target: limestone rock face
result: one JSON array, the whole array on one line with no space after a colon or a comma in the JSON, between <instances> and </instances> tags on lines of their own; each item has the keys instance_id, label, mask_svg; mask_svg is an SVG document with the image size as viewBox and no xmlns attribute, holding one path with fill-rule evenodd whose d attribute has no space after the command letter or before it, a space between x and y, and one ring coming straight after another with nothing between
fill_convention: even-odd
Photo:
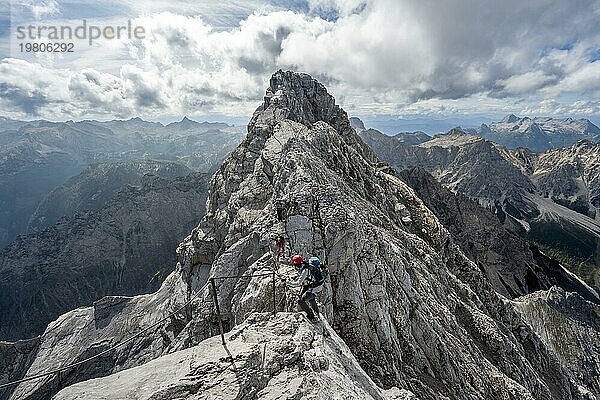
<instances>
[{"instance_id":1,"label":"limestone rock face","mask_svg":"<svg viewBox=\"0 0 600 400\"><path fill-rule=\"evenodd\" d=\"M600 316L600 306L584 301L577 293L569 293L557 287L553 287L550 291L534 293L517 299L516 305L534 331L542 340L573 373L580 376L581 391L590 398L594 398L600 390L600 326L598 317Z\"/></svg>"},{"instance_id":2,"label":"limestone rock face","mask_svg":"<svg viewBox=\"0 0 600 400\"><path fill-rule=\"evenodd\" d=\"M421 167L415 167L400 172L399 176L411 187L449 230L463 252L478 265L496 290L509 298L513 298L557 285L571 291L575 291L592 301L599 301L597 294L577 278L568 272L557 262L543 255L537 247L529 243L503 226L492 212L481 207L474 201L459 193L452 193Z\"/></svg>"},{"instance_id":3,"label":"limestone rock face","mask_svg":"<svg viewBox=\"0 0 600 400\"><path fill-rule=\"evenodd\" d=\"M98 393L103 386L113 391L109 398L126 398L139 389L146 398L210 398L216 391L225 398L347 398L410 398L431 399L589 399L600 396L577 365L566 362L536 332L516 303L497 293L480 269L464 254L443 225L407 184L389 172L352 129L346 116L322 85L307 75L278 71L271 79L265 100L252 117L247 137L213 176L205 218L179 246L177 267L157 293L114 302L113 310L79 309L65 315L47 328L28 374L52 368L60 351L59 364L84 358L101 345L109 346L161 319L190 298L190 308L107 355L101 364L70 371L69 380L47 380L19 384L11 399L46 397L66 387L56 398L68 399L84 392ZM320 296L322 316L334 330L329 339L318 337L324 332L305 324L303 316L285 314L264 321L253 313L290 310L295 304L295 295L279 278L293 275L285 258L294 253L319 256L329 266L330 278ZM239 370L226 369L225 354L213 338L216 329L213 299L206 286L209 277L243 276L216 280L217 294L226 329L234 327L226 336ZM286 239L285 257L275 256L274 238L281 235ZM593 335L582 335L582 352L594 352ZM287 205L280 221L275 208L279 200ZM79 381L112 373L116 375L71 386ZM310 350L297 351L316 341L315 359ZM563 335L560 329L552 330L553 340L560 341ZM340 378L344 388L340 396L333 381ZM235 386L220 384L233 380L232 371L238 373ZM382 390L374 388L362 371ZM597 316L587 315L593 325ZM202 382L217 384L212 389ZM139 369L121 370L138 365Z\"/></svg>"},{"instance_id":4,"label":"limestone rock face","mask_svg":"<svg viewBox=\"0 0 600 400\"><path fill-rule=\"evenodd\" d=\"M396 389L388 394L376 386L356 361L350 350L325 321L312 324L298 314L281 313L275 318L268 314L253 314L242 324L228 334L227 346L223 347L218 336L205 340L197 346L166 355L141 366L120 372L105 378L94 379L68 387L57 394L54 400L149 399L163 400L176 399L232 399L249 398L272 399L296 398L327 399L413 399L411 392Z\"/></svg>"},{"instance_id":5,"label":"limestone rock face","mask_svg":"<svg viewBox=\"0 0 600 400\"><path fill-rule=\"evenodd\" d=\"M535 163L535 168L532 175L532 179L540 191L557 202L583 214L600 221L600 145L587 141L581 141L567 149L557 149L541 154Z\"/></svg>"},{"instance_id":6,"label":"limestone rock face","mask_svg":"<svg viewBox=\"0 0 600 400\"><path fill-rule=\"evenodd\" d=\"M33 339L18 341L13 343L0 341L0 381L4 382L17 380L20 379L30 366L37 351L39 344L39 337ZM0 389L0 399L5 400L10 392Z\"/></svg>"},{"instance_id":7,"label":"limestone rock face","mask_svg":"<svg viewBox=\"0 0 600 400\"><path fill-rule=\"evenodd\" d=\"M40 344L33 349L20 375L12 374L12 379L17 380L25 375L30 376L44 373L79 361L105 351L156 324L149 334L142 335L109 352L81 366L6 389L0 389L0 395L10 399L49 399L61 388L83 380L105 375L147 362L161 355L185 325L185 315L179 314L169 316L173 311L179 309L185 300L186 292L181 290L183 285L173 273L166 280L159 291L153 294L130 297L107 297L96 303L93 307L79 308L63 315L48 325L46 330L37 340ZM12 366L22 362L22 355L12 359ZM3 376L11 371L2 369Z\"/></svg>"}]
</instances>

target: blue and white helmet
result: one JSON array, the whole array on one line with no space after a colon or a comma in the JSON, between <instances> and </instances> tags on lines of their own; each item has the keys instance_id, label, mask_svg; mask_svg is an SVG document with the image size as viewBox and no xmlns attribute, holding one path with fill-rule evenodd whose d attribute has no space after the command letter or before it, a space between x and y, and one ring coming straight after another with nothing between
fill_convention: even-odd
<instances>
[{"instance_id":1,"label":"blue and white helmet","mask_svg":"<svg viewBox=\"0 0 600 400\"><path fill-rule=\"evenodd\" d=\"M312 266L319 267L321 263L319 258L314 256L312 257L310 257L308 261Z\"/></svg>"}]
</instances>

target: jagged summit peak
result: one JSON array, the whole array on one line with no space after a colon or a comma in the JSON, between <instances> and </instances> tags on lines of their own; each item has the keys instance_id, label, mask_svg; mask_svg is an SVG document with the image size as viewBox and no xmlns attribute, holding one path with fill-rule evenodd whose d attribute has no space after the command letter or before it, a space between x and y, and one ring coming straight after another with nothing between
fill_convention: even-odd
<instances>
[{"instance_id":1,"label":"jagged summit peak","mask_svg":"<svg viewBox=\"0 0 600 400\"><path fill-rule=\"evenodd\" d=\"M326 87L308 74L279 70L271 76L264 98L264 102L255 112L249 125L249 129L256 125L266 125L271 126L284 119L291 120L310 127L317 121L327 122L341 134L352 131L346 112L337 105L333 96L329 94Z\"/></svg>"},{"instance_id":2,"label":"jagged summit peak","mask_svg":"<svg viewBox=\"0 0 600 400\"><path fill-rule=\"evenodd\" d=\"M452 135L460 135L458 136L467 135L471 135L465 131L460 127L455 127L448 131L445 135L451 136Z\"/></svg>"},{"instance_id":3,"label":"jagged summit peak","mask_svg":"<svg viewBox=\"0 0 600 400\"><path fill-rule=\"evenodd\" d=\"M194 127L199 124L198 122L191 119L186 116L184 116L180 121L172 122L166 125L169 127L175 127L175 126L183 128L187 128Z\"/></svg>"},{"instance_id":4,"label":"jagged summit peak","mask_svg":"<svg viewBox=\"0 0 600 400\"><path fill-rule=\"evenodd\" d=\"M519 120L519 119L516 115L512 114L509 114L501 120L501 122L506 123L513 123Z\"/></svg>"}]
</instances>

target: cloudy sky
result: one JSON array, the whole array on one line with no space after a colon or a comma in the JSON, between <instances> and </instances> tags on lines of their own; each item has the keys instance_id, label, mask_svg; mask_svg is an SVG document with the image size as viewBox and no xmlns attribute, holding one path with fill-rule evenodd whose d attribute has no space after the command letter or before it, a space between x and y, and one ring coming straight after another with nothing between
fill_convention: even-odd
<instances>
[{"instance_id":1,"label":"cloudy sky","mask_svg":"<svg viewBox=\"0 0 600 400\"><path fill-rule=\"evenodd\" d=\"M45 118L55 120L128 118L134 116L164 121L190 117L245 121L261 100L269 77L278 68L304 71L321 80L349 113L369 119L424 118L498 118L510 112L518 115L587 117L600 121L600 4L597 0L563 1L531 0L472 1L460 0L257 0L207 1L143 0L134 2L77 0L0 0L0 115L16 118ZM133 25L145 28L145 39L96 40L91 46L85 41L76 41L73 54L35 54L20 51L15 28L25 24L56 26L81 24L83 19L100 27L121 25L131 18Z\"/></svg>"}]
</instances>

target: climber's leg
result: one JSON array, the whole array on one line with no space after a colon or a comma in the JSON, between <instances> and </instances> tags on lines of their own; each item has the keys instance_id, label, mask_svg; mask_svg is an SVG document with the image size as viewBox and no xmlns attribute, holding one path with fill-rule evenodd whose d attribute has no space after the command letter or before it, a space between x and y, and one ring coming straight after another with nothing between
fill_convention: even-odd
<instances>
[{"instance_id":1,"label":"climber's leg","mask_svg":"<svg viewBox=\"0 0 600 400\"><path fill-rule=\"evenodd\" d=\"M309 307L309 302L313 301L314 302L315 301L315 297L313 293L312 294L309 290L305 290L301 295L298 301L298 303L301 309L306 312L307 316L310 320L314 320L315 319L315 315L311 307L310 305Z\"/></svg>"}]
</instances>

